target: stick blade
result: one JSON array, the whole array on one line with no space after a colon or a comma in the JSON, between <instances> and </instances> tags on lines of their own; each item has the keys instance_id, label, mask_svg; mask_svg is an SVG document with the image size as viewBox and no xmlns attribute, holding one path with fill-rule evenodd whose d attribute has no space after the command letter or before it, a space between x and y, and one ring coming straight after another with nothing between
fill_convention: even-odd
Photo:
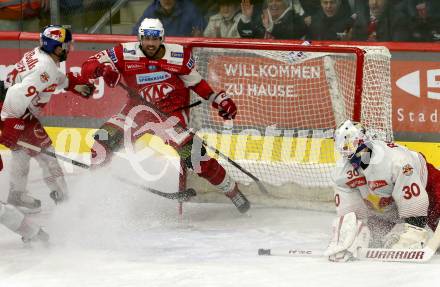
<instances>
[{"instance_id":1,"label":"stick blade","mask_svg":"<svg viewBox=\"0 0 440 287\"><path fill-rule=\"evenodd\" d=\"M265 249L261 248L259 249L258 250L258 255L261 256L267 256L271 255L271 250L269 249Z\"/></svg>"}]
</instances>

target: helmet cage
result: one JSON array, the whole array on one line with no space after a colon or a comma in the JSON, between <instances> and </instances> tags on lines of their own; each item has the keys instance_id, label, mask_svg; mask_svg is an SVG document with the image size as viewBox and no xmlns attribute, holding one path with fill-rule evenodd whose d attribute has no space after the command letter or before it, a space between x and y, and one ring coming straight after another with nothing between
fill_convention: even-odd
<instances>
[{"instance_id":1,"label":"helmet cage","mask_svg":"<svg viewBox=\"0 0 440 287\"><path fill-rule=\"evenodd\" d=\"M340 153L342 157L349 159L357 152L357 149L367 141L366 130L361 123L347 120L337 128L334 135L335 149Z\"/></svg>"}]
</instances>

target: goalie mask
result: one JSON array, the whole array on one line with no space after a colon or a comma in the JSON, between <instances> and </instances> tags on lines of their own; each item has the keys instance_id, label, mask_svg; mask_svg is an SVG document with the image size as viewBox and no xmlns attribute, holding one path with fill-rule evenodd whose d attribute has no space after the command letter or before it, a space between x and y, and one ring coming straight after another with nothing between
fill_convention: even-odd
<instances>
[{"instance_id":1,"label":"goalie mask","mask_svg":"<svg viewBox=\"0 0 440 287\"><path fill-rule=\"evenodd\" d=\"M144 38L148 38L159 39L160 37L161 43L164 41L164 28L162 23L159 19L145 18L141 23L138 30L138 38L140 42Z\"/></svg>"},{"instance_id":2,"label":"goalie mask","mask_svg":"<svg viewBox=\"0 0 440 287\"><path fill-rule=\"evenodd\" d=\"M60 55L57 55L61 62L67 60L67 55L71 48L72 40L72 34L70 30L67 26L53 25L49 25L44 28L40 35L40 46L42 50L49 54L54 54L57 47L62 47L62 51Z\"/></svg>"},{"instance_id":3,"label":"goalie mask","mask_svg":"<svg viewBox=\"0 0 440 287\"><path fill-rule=\"evenodd\" d=\"M351 159L356 152L357 152L359 148L365 147L365 142L369 139L366 135L366 129L361 123L349 120L346 120L336 129L334 135L335 149L340 153L342 157L347 159Z\"/></svg>"}]
</instances>

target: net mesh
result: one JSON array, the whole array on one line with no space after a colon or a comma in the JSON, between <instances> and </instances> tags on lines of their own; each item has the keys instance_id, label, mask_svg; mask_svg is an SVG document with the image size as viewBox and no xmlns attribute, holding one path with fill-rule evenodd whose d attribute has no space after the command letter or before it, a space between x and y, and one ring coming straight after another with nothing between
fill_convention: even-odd
<instances>
[{"instance_id":1,"label":"net mesh","mask_svg":"<svg viewBox=\"0 0 440 287\"><path fill-rule=\"evenodd\" d=\"M191 110L191 125L206 142L253 174L263 182L276 187L276 191L285 190L286 196L293 195L299 189L318 187L329 187L331 175L337 156L334 151L332 137L334 128L345 119L355 119L355 89L363 88L360 119L374 137L387 140L392 140L391 114L390 55L385 47L364 48L365 58L363 65L363 82L356 82L356 66L360 64L355 53L316 52L269 50L217 48L206 48L200 47L193 49L197 64L197 69L216 91L223 90L233 99L239 109L235 121L225 121L206 103ZM244 184L250 184L252 179L220 157L220 162L235 180ZM309 192L312 201L322 195L313 195ZM288 185L296 188L279 188Z\"/></svg>"}]
</instances>

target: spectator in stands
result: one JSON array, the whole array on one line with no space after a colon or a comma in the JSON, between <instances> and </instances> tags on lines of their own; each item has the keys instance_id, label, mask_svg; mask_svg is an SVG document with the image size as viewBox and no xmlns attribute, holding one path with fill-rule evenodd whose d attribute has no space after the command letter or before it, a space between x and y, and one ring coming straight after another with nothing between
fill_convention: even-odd
<instances>
[{"instance_id":1,"label":"spectator in stands","mask_svg":"<svg viewBox=\"0 0 440 287\"><path fill-rule=\"evenodd\" d=\"M218 1L216 0L192 0L192 2L198 9L203 16L204 16L205 20L209 20L210 17L217 13L219 8Z\"/></svg>"},{"instance_id":2,"label":"spectator in stands","mask_svg":"<svg viewBox=\"0 0 440 287\"><path fill-rule=\"evenodd\" d=\"M440 1L436 0L409 0L405 1L405 7L410 17L412 36L415 41L425 42L434 41L440 41Z\"/></svg>"},{"instance_id":3,"label":"spectator in stands","mask_svg":"<svg viewBox=\"0 0 440 287\"><path fill-rule=\"evenodd\" d=\"M290 0L268 0L264 2L268 7L263 9L261 5L253 5L250 0L242 0L241 5L242 16L238 24L238 30L241 37L246 38L286 39L302 39L306 34L306 27L301 16L294 11Z\"/></svg>"},{"instance_id":4,"label":"spectator in stands","mask_svg":"<svg viewBox=\"0 0 440 287\"><path fill-rule=\"evenodd\" d=\"M218 0L219 12L216 14L210 17L208 24L204 32L204 37L223 38L239 38L240 36L237 29L237 25L241 17L240 9L239 0Z\"/></svg>"},{"instance_id":5,"label":"spectator in stands","mask_svg":"<svg viewBox=\"0 0 440 287\"><path fill-rule=\"evenodd\" d=\"M24 1L4 0L0 0L0 30L26 31L31 32L36 32L40 30L39 17L41 12L47 12L49 9L49 0L28 0Z\"/></svg>"},{"instance_id":6,"label":"spectator in stands","mask_svg":"<svg viewBox=\"0 0 440 287\"><path fill-rule=\"evenodd\" d=\"M321 0L321 10L319 11L310 18L310 22L305 21L309 28L308 39L313 40L347 40L347 36L353 22L351 12L349 7L343 6L341 0Z\"/></svg>"},{"instance_id":7,"label":"spectator in stands","mask_svg":"<svg viewBox=\"0 0 440 287\"><path fill-rule=\"evenodd\" d=\"M409 16L405 11L402 1L386 0L368 0L368 6L362 5L357 6L358 11L355 12L357 16L353 26L351 38L352 40L361 41L413 41Z\"/></svg>"},{"instance_id":8,"label":"spectator in stands","mask_svg":"<svg viewBox=\"0 0 440 287\"><path fill-rule=\"evenodd\" d=\"M155 0L144 12L135 25L132 31L132 35L137 35L139 26L143 19L148 18L156 18L160 19L168 36L201 36L206 25L206 21L197 8L190 0Z\"/></svg>"}]
</instances>

